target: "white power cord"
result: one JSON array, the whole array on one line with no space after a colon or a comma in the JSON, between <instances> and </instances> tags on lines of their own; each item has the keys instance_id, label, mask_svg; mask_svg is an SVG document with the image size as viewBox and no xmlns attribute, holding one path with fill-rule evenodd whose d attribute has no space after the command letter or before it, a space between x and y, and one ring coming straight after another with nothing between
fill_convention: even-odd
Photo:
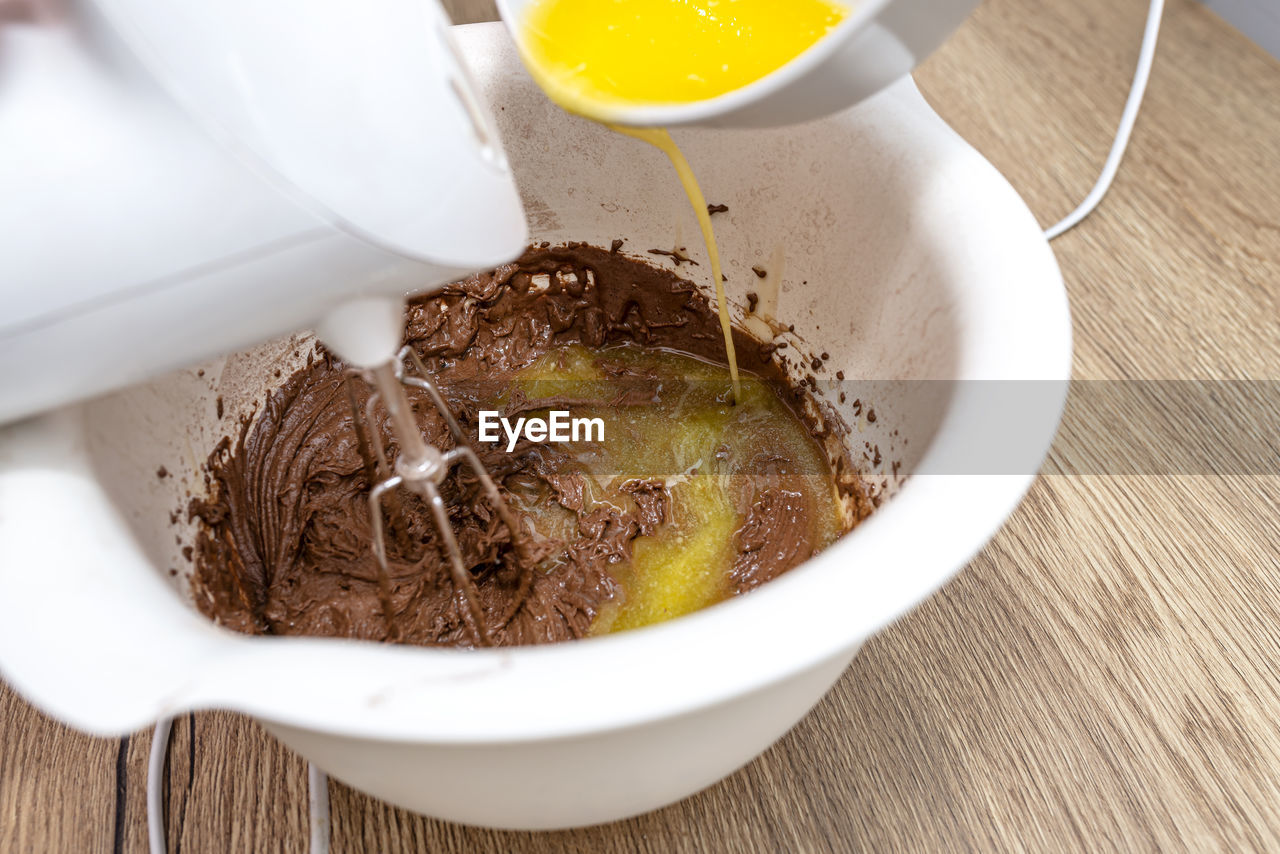
<instances>
[{"instance_id":1,"label":"white power cord","mask_svg":"<svg viewBox=\"0 0 1280 854\"><path fill-rule=\"evenodd\" d=\"M164 772L173 719L166 718L159 721L154 730L149 755L146 794L149 854L167 854L166 831L163 796ZM330 820L327 776L314 765L308 764L309 810L309 854L328 854L330 847Z\"/></svg>"},{"instance_id":2,"label":"white power cord","mask_svg":"<svg viewBox=\"0 0 1280 854\"><path fill-rule=\"evenodd\" d=\"M313 764L309 764L309 800L310 854L328 854L330 847L330 807L327 775Z\"/></svg>"},{"instance_id":3,"label":"white power cord","mask_svg":"<svg viewBox=\"0 0 1280 854\"><path fill-rule=\"evenodd\" d=\"M151 854L167 854L166 835L166 824L164 820L163 785L164 772L172 724L172 718L165 718L156 723L149 753L146 798L149 848Z\"/></svg>"},{"instance_id":4,"label":"white power cord","mask_svg":"<svg viewBox=\"0 0 1280 854\"><path fill-rule=\"evenodd\" d=\"M1096 208L1111 186L1129 142L1147 86L1155 52L1158 33L1164 7L1164 0L1151 0L1146 22L1136 70L1113 143L1099 178L1086 198L1066 217L1045 231L1046 238L1052 240L1081 222Z\"/></svg>"},{"instance_id":5,"label":"white power cord","mask_svg":"<svg viewBox=\"0 0 1280 854\"><path fill-rule=\"evenodd\" d=\"M1164 0L1150 0L1149 8L1136 70L1113 143L1098 180L1081 204L1062 220L1045 231L1046 238L1052 240L1081 222L1096 208L1110 188L1128 145L1147 86L1153 62L1159 29L1164 7ZM163 774L172 722L167 718L157 722L150 750L146 798L150 854L167 854L162 790ZM330 838L330 820L327 776L315 766L308 764L310 854L328 854Z\"/></svg>"}]
</instances>

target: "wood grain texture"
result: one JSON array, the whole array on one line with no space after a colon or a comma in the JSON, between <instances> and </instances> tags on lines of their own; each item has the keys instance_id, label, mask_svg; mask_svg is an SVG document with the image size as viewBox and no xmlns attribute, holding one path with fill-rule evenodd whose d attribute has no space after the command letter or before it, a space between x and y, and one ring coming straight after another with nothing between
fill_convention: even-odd
<instances>
[{"instance_id":1,"label":"wood grain texture","mask_svg":"<svg viewBox=\"0 0 1280 854\"><path fill-rule=\"evenodd\" d=\"M816 711L756 762L722 783L675 806L619 824L555 834L511 834L464 828L410 815L331 782L334 851L1075 850L1277 850L1280 844L1280 477L1047 475L1042 476L1008 525L951 585L871 642ZM1280 377L1280 177L1275 152L1280 133L1280 65L1192 0L1171 0L1147 102L1116 185L1099 213L1055 243L1074 311L1076 377L1086 379ZM1009 178L1046 226L1086 194L1110 143L1135 61L1145 2L989 0L917 77L929 101ZM144 784L149 733L121 741L83 737L54 724L0 686L0 852L145 850ZM206 712L175 722L168 773L168 832L171 851L301 851L306 845L306 766L242 716ZM1080 412L1070 413L1046 472L1071 471L1069 447L1108 441L1105 432ZM448 2L459 21L491 17L489 2Z\"/></svg>"},{"instance_id":2,"label":"wood grain texture","mask_svg":"<svg viewBox=\"0 0 1280 854\"><path fill-rule=\"evenodd\" d=\"M40 715L4 686L0 686L0 851L61 851L110 852L114 846L118 741L92 738L75 732Z\"/></svg>"}]
</instances>

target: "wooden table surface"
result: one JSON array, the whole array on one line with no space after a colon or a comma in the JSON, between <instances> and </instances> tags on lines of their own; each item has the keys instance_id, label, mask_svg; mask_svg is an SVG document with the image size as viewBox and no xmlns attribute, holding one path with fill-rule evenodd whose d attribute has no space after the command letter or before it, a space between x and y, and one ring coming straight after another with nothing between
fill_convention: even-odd
<instances>
[{"instance_id":1,"label":"wooden table surface","mask_svg":"<svg viewBox=\"0 0 1280 854\"><path fill-rule=\"evenodd\" d=\"M333 851L687 850L1280 849L1280 480L1275 476L1045 475L1000 534L952 584L870 643L820 707L767 753L731 778L680 804L616 825L552 834L503 833L465 828L411 815L332 782ZM1192 0L1171 0L1145 107L1116 186L1098 213L1055 243L1074 311L1076 377L1086 379L1280 377L1280 162L1280 65ZM1005 173L1045 225L1055 221L1086 194L1107 151L1134 66L1146 0L989 0L917 77L939 112ZM85 737L49 720L0 685L0 851L145 851L144 791L149 730L121 740ZM307 765L242 716L215 711L176 721L168 770L170 851L304 851L307 838ZM1046 472L1062 471L1064 444L1106 436L1088 416L1070 412ZM461 20L487 18L487 2L456 1Z\"/></svg>"}]
</instances>

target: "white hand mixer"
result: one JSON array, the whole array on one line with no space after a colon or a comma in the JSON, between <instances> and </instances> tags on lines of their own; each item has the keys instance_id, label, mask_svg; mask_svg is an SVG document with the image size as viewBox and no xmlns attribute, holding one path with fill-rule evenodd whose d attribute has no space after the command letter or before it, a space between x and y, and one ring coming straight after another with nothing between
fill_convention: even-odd
<instances>
[{"instance_id":1,"label":"white hand mixer","mask_svg":"<svg viewBox=\"0 0 1280 854\"><path fill-rule=\"evenodd\" d=\"M438 487L454 463L468 463L514 538L516 522L414 353L400 351L405 294L426 291L516 257L529 240L519 197L491 116L472 87L437 0L69 0L63 5L44 0L41 16L0 25L0 370L0 423L114 389L208 357L310 327L329 348L373 383L390 417L401 455L370 494L375 527L381 527L380 497L404 486L427 499L479 642L485 642L477 605ZM619 118L626 123L776 124L816 117L860 100L908 71L956 26L977 0L870 0L814 50L757 84L706 103ZM424 389L449 423L458 445L447 454L424 443L401 383ZM373 546L385 571L385 547L378 535ZM510 23L524 6L503 2Z\"/></svg>"},{"instance_id":2,"label":"white hand mixer","mask_svg":"<svg viewBox=\"0 0 1280 854\"><path fill-rule=\"evenodd\" d=\"M330 349L373 380L394 424L400 458L371 495L375 524L382 522L378 499L401 484L423 495L433 512L455 581L484 640L469 582L438 488L453 463L468 462L511 532L517 528L495 485L462 439L448 454L425 445L400 381L423 387L456 427L428 376L405 376L400 351L405 293L426 290L517 256L528 240L520 200L492 122L450 44L447 18L435 2L388 0L361 3L235 0L212 3L103 0L54 11L55 20L9 23L0 33L6 76L0 88L2 276L0 290L0 363L8 374L0 398L0 422L105 391L257 341L314 326Z\"/></svg>"}]
</instances>

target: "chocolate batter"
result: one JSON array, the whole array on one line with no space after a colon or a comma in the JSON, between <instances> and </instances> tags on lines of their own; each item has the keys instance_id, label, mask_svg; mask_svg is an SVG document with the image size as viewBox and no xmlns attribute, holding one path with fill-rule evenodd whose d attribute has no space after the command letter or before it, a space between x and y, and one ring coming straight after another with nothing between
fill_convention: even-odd
<instances>
[{"instance_id":1,"label":"chocolate batter","mask_svg":"<svg viewBox=\"0 0 1280 854\"><path fill-rule=\"evenodd\" d=\"M471 645L470 634L426 508L416 496L400 491L387 513L390 579L381 580L372 552L367 494L379 476L365 429L378 430L392 460L396 452L384 413L362 430L352 411L363 412L370 390L324 350L274 391L257 417L220 443L209 459L210 499L193 501L189 513L200 520L193 585L199 609L219 623L245 633L350 637L427 645ZM476 436L477 411L503 395L506 416L575 403L554 397L529 397L510 388L513 375L553 349L577 343L593 350L623 344L674 350L723 364L723 345L715 311L696 287L675 273L590 245L530 249L518 262L467 279L409 305L406 339L424 357L468 436ZM563 446L522 440L510 455L504 445L474 444L484 463L525 523L526 554L519 559L509 534L464 468L442 487L465 562L473 575L491 639L503 646L582 638L603 606L621 595L617 571L626 565L637 539L660 531L672 510L670 490L662 477L631 478L622 485L625 502L590 502L585 474L567 464ZM741 526L734 536L726 592L746 592L803 561L816 550L803 523L810 499L788 487L786 461L766 460L780 475L737 490ZM788 402L800 395L771 360L773 349L739 333L736 342L742 368L766 378ZM654 379L620 363L613 406L645 405L654 393ZM443 450L454 444L444 422L425 398L415 405L426 440ZM540 502L552 502L565 521L552 532L536 529L527 511ZM854 478L835 485L851 503L855 520L870 512Z\"/></svg>"}]
</instances>

